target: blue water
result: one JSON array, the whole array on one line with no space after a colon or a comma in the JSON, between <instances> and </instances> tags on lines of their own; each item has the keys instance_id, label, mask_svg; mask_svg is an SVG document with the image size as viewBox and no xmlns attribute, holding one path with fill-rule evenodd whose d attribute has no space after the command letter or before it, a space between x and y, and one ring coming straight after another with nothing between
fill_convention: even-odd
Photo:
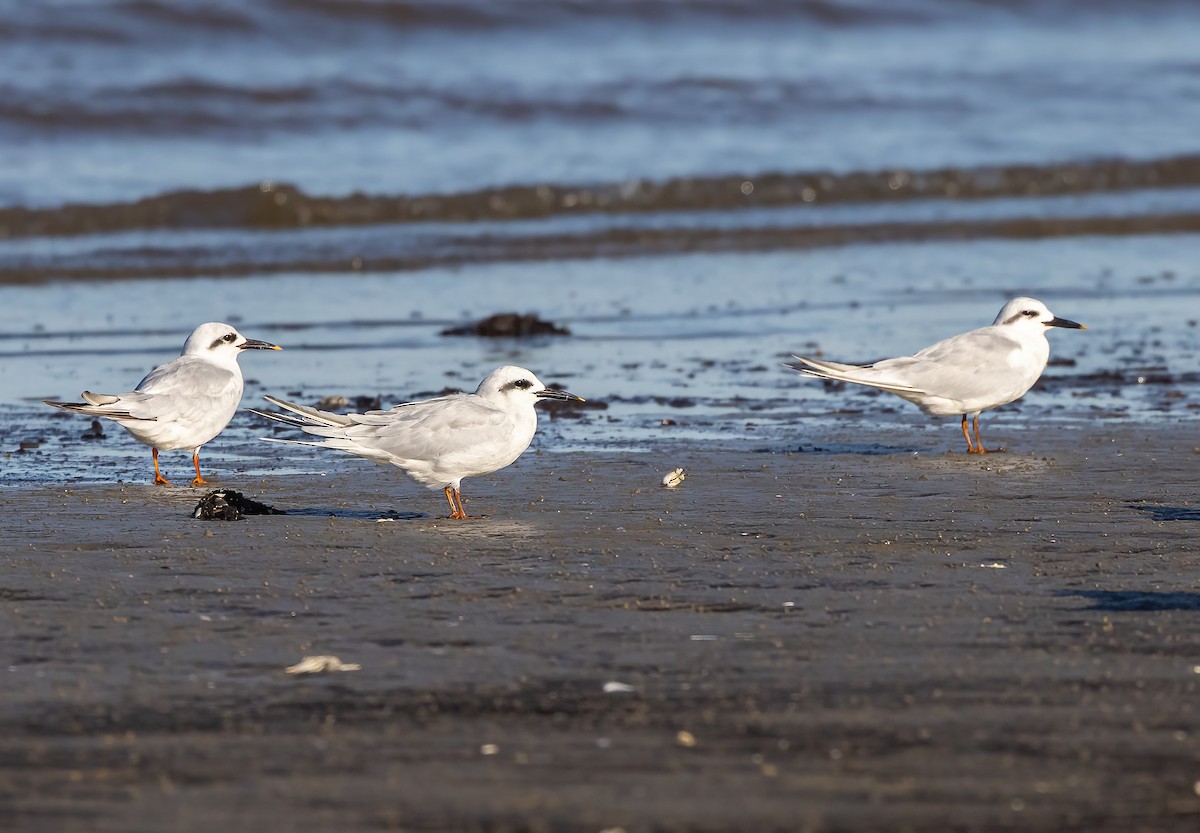
<instances>
[{"instance_id":1,"label":"blue water","mask_svg":"<svg viewBox=\"0 0 1200 833\"><path fill-rule=\"evenodd\" d=\"M1200 5L1188 2L848 0L695 0L414 0L267 0L258 3L154 0L15 0L0 5L0 204L53 205L66 201L111 202L183 187L206 188L283 180L317 193L443 193L511 183L582 183L767 171L868 169L1167 156L1195 151L1200 115L1200 62L1195 45Z\"/></svg>"}]
</instances>

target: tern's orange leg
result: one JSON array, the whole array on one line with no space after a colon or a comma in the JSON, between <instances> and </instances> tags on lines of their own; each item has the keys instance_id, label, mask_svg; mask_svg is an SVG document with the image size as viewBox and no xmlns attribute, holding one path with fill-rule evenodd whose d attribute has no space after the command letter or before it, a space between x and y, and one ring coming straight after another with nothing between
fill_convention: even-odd
<instances>
[{"instance_id":1,"label":"tern's orange leg","mask_svg":"<svg viewBox=\"0 0 1200 833\"><path fill-rule=\"evenodd\" d=\"M457 489L454 489L449 486L445 486L444 492L452 510L450 518L455 519L466 519L465 511L461 507L461 496Z\"/></svg>"},{"instance_id":2,"label":"tern's orange leg","mask_svg":"<svg viewBox=\"0 0 1200 833\"><path fill-rule=\"evenodd\" d=\"M454 488L453 495L458 507L458 519L464 520L469 518L465 510L460 490Z\"/></svg>"},{"instance_id":3,"label":"tern's orange leg","mask_svg":"<svg viewBox=\"0 0 1200 833\"><path fill-rule=\"evenodd\" d=\"M198 448L193 455L193 462L196 473L196 477L192 482L192 487L197 487L204 486L209 484L202 476L200 472L198 453Z\"/></svg>"},{"instance_id":4,"label":"tern's orange leg","mask_svg":"<svg viewBox=\"0 0 1200 833\"><path fill-rule=\"evenodd\" d=\"M996 448L989 450L984 447L979 432L979 415L974 416L973 425L978 453L1001 453L1007 450L1003 448Z\"/></svg>"},{"instance_id":5,"label":"tern's orange leg","mask_svg":"<svg viewBox=\"0 0 1200 833\"><path fill-rule=\"evenodd\" d=\"M971 437L968 430L968 421L966 413L962 414L962 421L961 425L963 434L968 446L967 453L983 453L975 451L976 449L972 443Z\"/></svg>"},{"instance_id":6,"label":"tern's orange leg","mask_svg":"<svg viewBox=\"0 0 1200 833\"><path fill-rule=\"evenodd\" d=\"M161 485L169 487L173 485L161 475L158 463L158 449L152 446L152 455L155 474L154 485Z\"/></svg>"},{"instance_id":7,"label":"tern's orange leg","mask_svg":"<svg viewBox=\"0 0 1200 833\"><path fill-rule=\"evenodd\" d=\"M461 493L458 489L452 489L453 498L457 505L456 512L451 517L462 520L468 519L468 516L463 505Z\"/></svg>"}]
</instances>

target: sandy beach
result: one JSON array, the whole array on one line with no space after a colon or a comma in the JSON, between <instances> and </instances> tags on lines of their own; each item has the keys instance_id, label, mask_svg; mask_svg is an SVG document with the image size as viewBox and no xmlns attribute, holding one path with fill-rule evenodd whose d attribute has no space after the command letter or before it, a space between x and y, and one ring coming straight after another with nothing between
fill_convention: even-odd
<instances>
[{"instance_id":1,"label":"sandy beach","mask_svg":"<svg viewBox=\"0 0 1200 833\"><path fill-rule=\"evenodd\" d=\"M838 454L691 450L627 455L531 453L511 469L467 483L468 510L488 517L450 522L441 498L373 465L348 463L322 476L276 476L224 482L290 514L220 523L189 518L201 490L119 485L1 491L5 548L0 802L8 830L425 829L543 831L658 830L1194 830L1200 821L1200 591L1200 508L1195 505L1195 438L1169 423L1084 429L1026 426L1017 451L978 458L936 449L857 454L849 425ZM309 675L284 673L305 655L335 655L362 670ZM659 486L662 474L680 464L691 473L678 490Z\"/></svg>"}]
</instances>

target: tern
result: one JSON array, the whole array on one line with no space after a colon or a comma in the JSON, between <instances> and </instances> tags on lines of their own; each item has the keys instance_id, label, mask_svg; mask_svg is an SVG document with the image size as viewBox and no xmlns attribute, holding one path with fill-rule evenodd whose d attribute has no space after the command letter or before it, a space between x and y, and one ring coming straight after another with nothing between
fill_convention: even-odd
<instances>
[{"instance_id":1,"label":"tern","mask_svg":"<svg viewBox=\"0 0 1200 833\"><path fill-rule=\"evenodd\" d=\"M268 438L264 440L333 449L399 468L413 479L431 489L442 489L450 506L452 519L467 519L460 492L462 479L490 473L509 466L529 447L537 427L535 405L539 400L585 401L574 394L546 387L529 369L505 365L491 372L473 393L460 393L396 405L390 409L346 414L327 412L268 396L264 399L288 413L250 409L254 413L324 439L314 441Z\"/></svg>"},{"instance_id":2,"label":"tern","mask_svg":"<svg viewBox=\"0 0 1200 833\"><path fill-rule=\"evenodd\" d=\"M151 447L156 485L172 486L160 472L158 458L160 450L191 450L196 474L192 486L209 485L200 473L199 450L228 426L243 394L243 377L237 360L241 352L248 349L281 350L277 345L244 337L233 326L212 321L197 327L187 339L179 358L153 369L131 392L108 394L85 391L80 395L84 402L74 403L45 400L44 404L72 412L111 419L123 427L137 440Z\"/></svg>"},{"instance_id":3,"label":"tern","mask_svg":"<svg viewBox=\"0 0 1200 833\"><path fill-rule=\"evenodd\" d=\"M1027 297L1017 297L1004 305L991 325L944 339L910 356L885 359L861 366L793 355L800 363L785 365L809 377L863 385L896 394L933 415L960 415L969 453L988 454L979 433L980 413L1020 399L1040 378L1049 360L1049 343L1045 335L1049 328L1087 329L1081 324L1055 316L1043 302ZM968 431L968 417L972 418L975 442Z\"/></svg>"}]
</instances>

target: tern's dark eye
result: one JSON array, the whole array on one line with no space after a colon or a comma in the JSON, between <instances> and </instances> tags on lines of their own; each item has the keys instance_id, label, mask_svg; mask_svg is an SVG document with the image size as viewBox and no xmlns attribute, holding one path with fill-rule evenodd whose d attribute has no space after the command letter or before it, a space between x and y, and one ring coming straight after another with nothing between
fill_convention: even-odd
<instances>
[{"instance_id":1,"label":"tern's dark eye","mask_svg":"<svg viewBox=\"0 0 1200 833\"><path fill-rule=\"evenodd\" d=\"M526 379L520 379L513 382L512 385L515 387L523 390L532 387L532 382Z\"/></svg>"},{"instance_id":2,"label":"tern's dark eye","mask_svg":"<svg viewBox=\"0 0 1200 833\"><path fill-rule=\"evenodd\" d=\"M1035 310L1024 310L1021 314L1028 317L1037 317L1039 313Z\"/></svg>"},{"instance_id":3,"label":"tern's dark eye","mask_svg":"<svg viewBox=\"0 0 1200 833\"><path fill-rule=\"evenodd\" d=\"M233 343L236 339L236 334L230 333L224 336L222 340L227 343Z\"/></svg>"}]
</instances>

